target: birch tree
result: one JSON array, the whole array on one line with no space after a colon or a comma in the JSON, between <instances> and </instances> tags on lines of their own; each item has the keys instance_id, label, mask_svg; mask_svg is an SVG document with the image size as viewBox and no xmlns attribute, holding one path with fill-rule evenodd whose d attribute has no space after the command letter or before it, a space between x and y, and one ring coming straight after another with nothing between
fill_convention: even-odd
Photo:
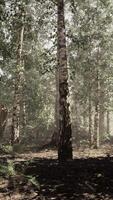
<instances>
[{"instance_id":1,"label":"birch tree","mask_svg":"<svg viewBox=\"0 0 113 200\"><path fill-rule=\"evenodd\" d=\"M58 159L61 161L65 160L72 159L72 132L70 118L69 108L69 104L67 101L68 96L69 92L68 85L68 76L67 61L66 42L65 24L64 17L64 1L62 0L58 0L58 51L57 53L58 57L58 61L59 79L59 136L58 155Z\"/></svg>"}]
</instances>

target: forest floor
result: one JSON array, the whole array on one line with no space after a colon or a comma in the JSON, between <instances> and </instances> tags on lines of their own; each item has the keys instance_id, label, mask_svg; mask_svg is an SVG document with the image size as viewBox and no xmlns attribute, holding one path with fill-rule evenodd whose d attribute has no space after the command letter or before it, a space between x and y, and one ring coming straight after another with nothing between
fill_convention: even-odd
<instances>
[{"instance_id":1,"label":"forest floor","mask_svg":"<svg viewBox=\"0 0 113 200\"><path fill-rule=\"evenodd\" d=\"M113 200L113 147L105 146L98 150L92 150L81 148L78 151L74 148L74 157L73 161L69 161L65 163L59 163L57 159L57 154L56 150L46 149L39 152L35 153L30 152L25 154L16 154L14 158L8 155L4 155L0 156L0 162L1 166L4 165L4 168L0 172L1 175L0 180L0 200L80 200ZM5 170L7 166L7 174Z\"/></svg>"}]
</instances>

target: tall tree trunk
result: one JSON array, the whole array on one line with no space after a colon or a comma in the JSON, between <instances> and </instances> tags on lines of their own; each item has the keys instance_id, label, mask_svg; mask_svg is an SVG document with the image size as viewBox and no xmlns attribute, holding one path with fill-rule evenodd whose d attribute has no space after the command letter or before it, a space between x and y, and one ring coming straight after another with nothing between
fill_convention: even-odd
<instances>
[{"instance_id":1,"label":"tall tree trunk","mask_svg":"<svg viewBox=\"0 0 113 200\"><path fill-rule=\"evenodd\" d=\"M26 128L26 122L27 124L26 119L27 121L26 116L26 104L25 99L23 99L22 106L22 124L21 122L22 126L22 132L24 135ZM23 96L23 98L24 98L24 97Z\"/></svg>"},{"instance_id":2,"label":"tall tree trunk","mask_svg":"<svg viewBox=\"0 0 113 200\"><path fill-rule=\"evenodd\" d=\"M25 93L26 81L25 76L24 61L23 59L23 64L21 72L21 89L20 93L21 97L21 102L20 117L21 131L21 133L23 136L26 130L26 119L27 121L26 116L26 106L25 95L26 97Z\"/></svg>"},{"instance_id":3,"label":"tall tree trunk","mask_svg":"<svg viewBox=\"0 0 113 200\"><path fill-rule=\"evenodd\" d=\"M109 137L110 133L110 113L108 109L107 111L107 134Z\"/></svg>"},{"instance_id":4,"label":"tall tree trunk","mask_svg":"<svg viewBox=\"0 0 113 200\"><path fill-rule=\"evenodd\" d=\"M92 82L92 76L93 72L92 65L90 58L92 57L92 52L91 54L92 50L92 38L89 38L89 44L88 53L88 57L87 57L89 69L88 68L89 73L88 80L89 85L88 90L89 90L88 95L88 105L89 103L88 107L88 111L89 125L89 142L90 148L92 148L94 143L94 133L92 129L93 127L92 112L93 114L92 110L93 110L92 106L93 108L92 101L92 92L93 94L92 89L92 85L93 87ZM89 31L91 35L92 33L92 28L93 27L89 26ZM87 2L89 9L90 7L90 0L88 0ZM90 14L88 11L88 18L90 21Z\"/></svg>"},{"instance_id":5,"label":"tall tree trunk","mask_svg":"<svg viewBox=\"0 0 113 200\"><path fill-rule=\"evenodd\" d=\"M8 112L7 108L2 104L0 104L0 136L2 140L4 134L4 130L6 125Z\"/></svg>"},{"instance_id":6,"label":"tall tree trunk","mask_svg":"<svg viewBox=\"0 0 113 200\"><path fill-rule=\"evenodd\" d=\"M58 0L58 61L59 79L59 136L58 153L58 157L59 161L65 161L71 159L72 159L72 132L70 118L69 107L69 103L67 102L67 98L69 93L68 84L68 75L67 62L66 43L65 27L64 16L64 1L62 0Z\"/></svg>"},{"instance_id":7,"label":"tall tree trunk","mask_svg":"<svg viewBox=\"0 0 113 200\"><path fill-rule=\"evenodd\" d=\"M75 123L74 121L75 127L75 134L76 132L75 137L75 141L77 149L80 147L80 126L81 122L80 113L80 106L79 102L76 98L77 98L77 94L75 97L75 110L74 109L75 115Z\"/></svg>"},{"instance_id":8,"label":"tall tree trunk","mask_svg":"<svg viewBox=\"0 0 113 200\"><path fill-rule=\"evenodd\" d=\"M20 101L19 88L20 80L19 82L20 77L17 75L15 82L14 89L14 100L13 109L12 124L11 139L11 144L13 145L14 143L18 143L19 141L20 132L19 121L20 117L19 119L20 109Z\"/></svg>"},{"instance_id":9,"label":"tall tree trunk","mask_svg":"<svg viewBox=\"0 0 113 200\"><path fill-rule=\"evenodd\" d=\"M21 82L23 74L23 58L22 60L23 46L24 30L24 25L22 25L22 27L20 31L19 38L20 38L19 41L17 55L17 70L15 79L14 90L14 103L13 108L12 125L11 140L11 144L14 145L12 144L17 143L19 142L20 134L20 109L21 93Z\"/></svg>"},{"instance_id":10,"label":"tall tree trunk","mask_svg":"<svg viewBox=\"0 0 113 200\"><path fill-rule=\"evenodd\" d=\"M57 67L55 75L56 77L56 92L55 107L55 125L54 132L52 136L51 144L55 146L58 146L59 134L59 72Z\"/></svg>"},{"instance_id":11,"label":"tall tree trunk","mask_svg":"<svg viewBox=\"0 0 113 200\"><path fill-rule=\"evenodd\" d=\"M99 73L97 69L95 84L95 88L96 86L95 91L95 109L94 124L94 146L95 148L99 148L100 144L99 128Z\"/></svg>"},{"instance_id":12,"label":"tall tree trunk","mask_svg":"<svg viewBox=\"0 0 113 200\"><path fill-rule=\"evenodd\" d=\"M102 105L100 105L99 110L99 128L100 142L104 141L103 140L105 135L105 123L104 125L105 119L105 115L104 106Z\"/></svg>"},{"instance_id":13,"label":"tall tree trunk","mask_svg":"<svg viewBox=\"0 0 113 200\"><path fill-rule=\"evenodd\" d=\"M104 104L105 100L103 99L105 99L104 84L104 80L101 80L100 83L100 91L99 106L99 128L100 142L102 142L104 138L105 134L105 113Z\"/></svg>"},{"instance_id":14,"label":"tall tree trunk","mask_svg":"<svg viewBox=\"0 0 113 200\"><path fill-rule=\"evenodd\" d=\"M82 119L83 128L86 133L87 129L87 116L86 105L87 105L85 100L82 106L83 113L82 116L83 121Z\"/></svg>"},{"instance_id":15,"label":"tall tree trunk","mask_svg":"<svg viewBox=\"0 0 113 200\"><path fill-rule=\"evenodd\" d=\"M94 123L94 148L99 148L100 144L100 140L99 131L99 117L98 108L98 104L95 104L95 110Z\"/></svg>"},{"instance_id":16,"label":"tall tree trunk","mask_svg":"<svg viewBox=\"0 0 113 200\"><path fill-rule=\"evenodd\" d=\"M91 95L91 89L89 92L89 133L90 143L90 147L94 146L93 145L94 139L94 135L92 129L92 108Z\"/></svg>"}]
</instances>

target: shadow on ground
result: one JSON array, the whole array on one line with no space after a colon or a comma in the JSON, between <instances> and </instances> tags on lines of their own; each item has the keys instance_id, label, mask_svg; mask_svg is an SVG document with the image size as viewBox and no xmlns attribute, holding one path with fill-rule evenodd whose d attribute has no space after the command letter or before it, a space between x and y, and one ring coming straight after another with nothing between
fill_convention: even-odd
<instances>
[{"instance_id":1,"label":"shadow on ground","mask_svg":"<svg viewBox=\"0 0 113 200\"><path fill-rule=\"evenodd\" d=\"M40 192L43 197L42 199L53 200L108 200L113 200L113 158L107 157L105 158L99 158L79 159L75 159L66 163L58 163L58 161L54 159L55 160L49 159L42 159L36 158L32 160L26 166L26 162L24 161L15 164L17 170L19 170L20 165L25 167L25 172L24 170L25 175L28 175L35 176L41 187ZM39 198L34 198L37 199Z\"/></svg>"}]
</instances>

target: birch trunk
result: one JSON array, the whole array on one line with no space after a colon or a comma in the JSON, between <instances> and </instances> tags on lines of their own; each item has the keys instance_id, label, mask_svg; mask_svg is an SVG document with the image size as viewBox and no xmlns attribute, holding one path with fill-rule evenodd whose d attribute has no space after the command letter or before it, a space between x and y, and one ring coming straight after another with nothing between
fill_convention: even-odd
<instances>
[{"instance_id":1,"label":"birch trunk","mask_svg":"<svg viewBox=\"0 0 113 200\"><path fill-rule=\"evenodd\" d=\"M90 147L92 147L94 142L94 135L92 129L92 106L91 97L91 93L90 92L92 91L89 91L89 131L90 143Z\"/></svg>"},{"instance_id":2,"label":"birch trunk","mask_svg":"<svg viewBox=\"0 0 113 200\"><path fill-rule=\"evenodd\" d=\"M6 125L8 112L7 108L2 104L0 104L0 136L2 140L4 134L4 130Z\"/></svg>"},{"instance_id":3,"label":"birch trunk","mask_svg":"<svg viewBox=\"0 0 113 200\"><path fill-rule=\"evenodd\" d=\"M58 61L59 79L59 136L58 153L58 157L59 161L65 161L71 159L72 159L72 132L70 118L69 107L69 103L67 102L67 98L69 93L68 86L68 75L67 62L66 43L65 27L64 16L64 1L62 0L58 0Z\"/></svg>"},{"instance_id":4,"label":"birch trunk","mask_svg":"<svg viewBox=\"0 0 113 200\"><path fill-rule=\"evenodd\" d=\"M99 148L100 144L100 140L99 129L99 73L97 69L97 71L95 83L95 88L96 86L95 91L95 109L94 124L94 148Z\"/></svg>"},{"instance_id":5,"label":"birch trunk","mask_svg":"<svg viewBox=\"0 0 113 200\"><path fill-rule=\"evenodd\" d=\"M23 46L24 30L24 25L22 25L22 28L21 28L19 36L20 38L18 46L17 57L17 70L15 79L14 90L14 100L13 109L12 124L11 141L12 146L15 143L19 143L20 135L20 109L21 93L21 82L23 74L23 58L22 60Z\"/></svg>"},{"instance_id":6,"label":"birch trunk","mask_svg":"<svg viewBox=\"0 0 113 200\"><path fill-rule=\"evenodd\" d=\"M107 114L107 134L109 137L110 133L110 113L108 109Z\"/></svg>"}]
</instances>

